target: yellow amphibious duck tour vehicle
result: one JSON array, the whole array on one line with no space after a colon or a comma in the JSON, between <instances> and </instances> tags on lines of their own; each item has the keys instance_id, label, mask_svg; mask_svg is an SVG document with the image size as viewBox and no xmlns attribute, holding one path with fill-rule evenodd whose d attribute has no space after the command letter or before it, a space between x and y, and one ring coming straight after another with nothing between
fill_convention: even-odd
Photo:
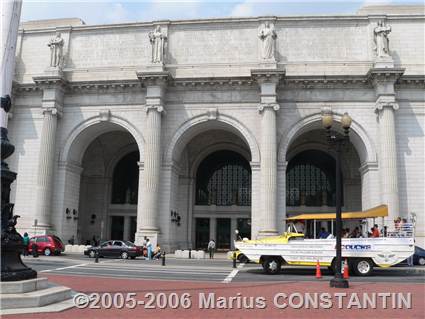
<instances>
[{"instance_id":1,"label":"yellow amphibious duck tour vehicle","mask_svg":"<svg viewBox=\"0 0 425 319\"><path fill-rule=\"evenodd\" d=\"M250 260L261 264L266 274L275 274L279 273L283 264L292 265L313 266L319 261L321 266L329 266L335 270L336 241L333 236L323 239L308 239L294 226L294 221L298 220L331 221L335 220L335 214L303 214L288 218L288 230L281 235L254 240L241 240L235 241L235 247ZM381 237L367 237L367 224L365 220L371 218L375 224L375 218L384 218L388 216L388 209L386 205L382 205L362 212L348 212L342 213L343 222L349 220L358 222L362 227L363 236L359 238L342 238L342 257L347 260L354 273L361 276L371 275L374 267L390 267L403 261L414 253L414 221L397 227L386 227Z\"/></svg>"}]
</instances>

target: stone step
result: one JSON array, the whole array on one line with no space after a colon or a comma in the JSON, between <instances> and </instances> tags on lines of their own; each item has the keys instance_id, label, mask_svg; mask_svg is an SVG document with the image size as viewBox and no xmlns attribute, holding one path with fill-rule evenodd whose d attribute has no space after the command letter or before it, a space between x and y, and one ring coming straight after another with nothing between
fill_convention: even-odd
<instances>
[{"instance_id":1,"label":"stone step","mask_svg":"<svg viewBox=\"0 0 425 319\"><path fill-rule=\"evenodd\" d=\"M30 292L32 291L44 289L48 287L48 279L46 278L37 278L33 279L19 281L5 282L0 282L0 290L1 294L14 294Z\"/></svg>"},{"instance_id":2,"label":"stone step","mask_svg":"<svg viewBox=\"0 0 425 319\"><path fill-rule=\"evenodd\" d=\"M71 298L71 289L66 287L60 286L51 287L39 290L28 292L16 294L0 294L0 309L12 309L21 308L40 307L45 306L50 304L60 302Z\"/></svg>"}]
</instances>

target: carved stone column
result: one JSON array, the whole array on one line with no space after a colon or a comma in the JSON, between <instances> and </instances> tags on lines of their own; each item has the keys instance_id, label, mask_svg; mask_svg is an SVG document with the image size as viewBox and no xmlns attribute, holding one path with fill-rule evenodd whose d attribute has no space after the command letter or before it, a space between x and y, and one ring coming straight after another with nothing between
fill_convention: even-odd
<instances>
[{"instance_id":1,"label":"carved stone column","mask_svg":"<svg viewBox=\"0 0 425 319\"><path fill-rule=\"evenodd\" d=\"M35 219L37 219L37 225L34 225L38 233L46 233L52 227L51 222L51 210L53 191L53 177L55 165L56 146L57 126L58 118L62 113L64 89L65 82L61 76L55 77L41 76L43 77L35 77L34 82L43 89L42 107L43 119L43 124L40 139L39 161L38 165L36 190L36 198Z\"/></svg>"},{"instance_id":2,"label":"carved stone column","mask_svg":"<svg viewBox=\"0 0 425 319\"><path fill-rule=\"evenodd\" d=\"M143 86L146 86L146 120L144 156L143 197L143 201L139 203L143 206L140 212L142 216L138 220L139 222L137 239L147 236L154 246L156 244L159 231L157 220L159 213L159 193L160 177L162 161L161 160L161 142L162 116L165 112L163 104L166 82L169 76L168 72L138 72L137 75Z\"/></svg>"},{"instance_id":3,"label":"carved stone column","mask_svg":"<svg viewBox=\"0 0 425 319\"><path fill-rule=\"evenodd\" d=\"M283 75L283 71L269 70L253 70L252 75L257 81L260 87L260 104L258 108L261 118L261 161L260 165L261 175L261 187L262 217L262 225L258 232L258 236L268 236L277 234L277 141L276 118L276 114L280 107L277 101L276 90L279 80Z\"/></svg>"},{"instance_id":4,"label":"carved stone column","mask_svg":"<svg viewBox=\"0 0 425 319\"><path fill-rule=\"evenodd\" d=\"M381 200L383 204L387 204L389 208L389 218L392 219L400 215L399 197L398 188L397 155L395 115L395 111L398 110L398 104L396 103L394 85L397 80L403 73L404 69L372 69L369 73L377 95L376 105L375 109L378 115L379 125L379 166L380 174Z\"/></svg>"}]
</instances>

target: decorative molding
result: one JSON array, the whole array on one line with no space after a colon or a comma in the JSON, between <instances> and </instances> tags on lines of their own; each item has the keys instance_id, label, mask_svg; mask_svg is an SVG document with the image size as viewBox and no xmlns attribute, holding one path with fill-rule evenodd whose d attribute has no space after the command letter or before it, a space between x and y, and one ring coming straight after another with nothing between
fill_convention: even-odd
<instances>
[{"instance_id":1,"label":"decorative molding","mask_svg":"<svg viewBox=\"0 0 425 319\"><path fill-rule=\"evenodd\" d=\"M179 88L209 88L229 86L233 86L237 87L244 86L253 86L254 82L251 77L217 77L213 78L209 77L210 78L181 78L173 79L168 85Z\"/></svg>"},{"instance_id":2,"label":"decorative molding","mask_svg":"<svg viewBox=\"0 0 425 319\"><path fill-rule=\"evenodd\" d=\"M137 164L139 168L139 171L144 171L144 165L145 167L144 161L138 161Z\"/></svg>"},{"instance_id":3,"label":"decorative molding","mask_svg":"<svg viewBox=\"0 0 425 319\"><path fill-rule=\"evenodd\" d=\"M410 75L408 76L403 76L398 79L395 85L397 89L398 88L400 89L402 88L406 88L421 89L425 90L425 76L421 75Z\"/></svg>"},{"instance_id":4,"label":"decorative molding","mask_svg":"<svg viewBox=\"0 0 425 319\"><path fill-rule=\"evenodd\" d=\"M210 110L209 108L207 112L208 118L208 120L216 120L218 116L218 109L216 108L210 108Z\"/></svg>"},{"instance_id":5,"label":"decorative molding","mask_svg":"<svg viewBox=\"0 0 425 319\"><path fill-rule=\"evenodd\" d=\"M379 169L379 167L378 162L368 162L364 163L360 166L359 171L362 177L365 174L370 171L378 171Z\"/></svg>"},{"instance_id":6,"label":"decorative molding","mask_svg":"<svg viewBox=\"0 0 425 319\"><path fill-rule=\"evenodd\" d=\"M108 108L107 110L103 110L99 111L99 115L100 121L110 121L111 113L111 112Z\"/></svg>"},{"instance_id":7,"label":"decorative molding","mask_svg":"<svg viewBox=\"0 0 425 319\"><path fill-rule=\"evenodd\" d=\"M251 171L260 171L261 167L261 163L259 162L252 162L251 160L250 164L251 168Z\"/></svg>"}]
</instances>

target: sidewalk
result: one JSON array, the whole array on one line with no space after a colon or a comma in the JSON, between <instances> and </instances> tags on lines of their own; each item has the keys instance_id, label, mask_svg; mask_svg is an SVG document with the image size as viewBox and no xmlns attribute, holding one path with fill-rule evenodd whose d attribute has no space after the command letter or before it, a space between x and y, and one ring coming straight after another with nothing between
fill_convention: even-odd
<instances>
[{"instance_id":1,"label":"sidewalk","mask_svg":"<svg viewBox=\"0 0 425 319\"><path fill-rule=\"evenodd\" d=\"M70 287L74 290L88 294L95 292L116 294L121 292L124 296L129 292L135 292L138 300L148 300L147 293L152 292L156 297L161 292L166 294L175 293L180 296L185 293L190 294L192 303L189 309L167 307L163 309L145 309L145 306L137 306L134 310L126 307L119 309L114 308L108 309L79 309L75 308L59 313L47 313L3 316L3 318L41 319L56 318L88 318L92 319L141 318L218 318L280 318L284 317L309 318L356 318L356 319L373 317L380 318L424 318L423 292L424 284L386 283L351 283L350 289L330 289L328 281L308 282L264 283L233 283L227 284L208 282L186 282L121 279L53 275L46 274L50 281ZM386 310L381 307L375 309L359 309L355 307L347 309L347 298L342 309L339 309L335 303L331 309L308 309L304 308L298 309L288 308L280 309L275 306L273 301L277 294L285 293L289 294L296 293L302 294L327 292L331 294L338 293L356 294L377 292L382 293L411 293L412 303L412 309L393 309L390 303ZM262 309L248 309L235 306L231 309L218 309L216 302L215 309L200 309L200 300L198 296L203 293L214 293L214 301L220 297L227 299L231 297L263 297L266 301L266 307Z\"/></svg>"}]
</instances>

